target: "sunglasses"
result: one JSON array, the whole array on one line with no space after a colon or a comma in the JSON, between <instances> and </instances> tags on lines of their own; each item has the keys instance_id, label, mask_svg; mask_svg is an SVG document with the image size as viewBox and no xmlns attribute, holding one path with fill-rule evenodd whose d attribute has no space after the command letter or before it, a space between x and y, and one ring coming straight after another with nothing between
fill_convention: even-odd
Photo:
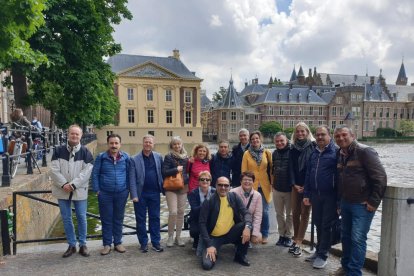
<instances>
[{"instance_id":1,"label":"sunglasses","mask_svg":"<svg viewBox=\"0 0 414 276\"><path fill-rule=\"evenodd\" d=\"M227 184L217 184L218 187L225 188L227 188L231 185Z\"/></svg>"},{"instance_id":2,"label":"sunglasses","mask_svg":"<svg viewBox=\"0 0 414 276\"><path fill-rule=\"evenodd\" d=\"M211 179L207 178L199 178L199 181L203 182L203 181L207 182L211 182Z\"/></svg>"}]
</instances>

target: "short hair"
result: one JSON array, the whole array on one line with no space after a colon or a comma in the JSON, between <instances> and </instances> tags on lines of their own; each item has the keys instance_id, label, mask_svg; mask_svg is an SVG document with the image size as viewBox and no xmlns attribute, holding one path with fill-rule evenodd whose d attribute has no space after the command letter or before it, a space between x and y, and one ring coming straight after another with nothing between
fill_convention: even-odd
<instances>
[{"instance_id":1,"label":"short hair","mask_svg":"<svg viewBox=\"0 0 414 276\"><path fill-rule=\"evenodd\" d=\"M275 139L280 136L284 136L287 140L287 136L285 132L278 132L274 135L274 139Z\"/></svg>"},{"instance_id":2,"label":"short hair","mask_svg":"<svg viewBox=\"0 0 414 276\"><path fill-rule=\"evenodd\" d=\"M341 130L346 129L348 130L350 134L353 134L353 132L352 128L351 128L346 125L339 125L335 127L334 133L335 133Z\"/></svg>"},{"instance_id":3,"label":"short hair","mask_svg":"<svg viewBox=\"0 0 414 276\"><path fill-rule=\"evenodd\" d=\"M254 132L250 133L249 138L249 140L250 142L253 135L258 135L261 141L263 141L263 137L262 133L258 130L255 130L257 131L252 131Z\"/></svg>"},{"instance_id":4,"label":"short hair","mask_svg":"<svg viewBox=\"0 0 414 276\"><path fill-rule=\"evenodd\" d=\"M249 131L245 128L241 128L238 133L239 136L241 133L247 133L247 135L249 135Z\"/></svg>"},{"instance_id":5,"label":"short hair","mask_svg":"<svg viewBox=\"0 0 414 276\"><path fill-rule=\"evenodd\" d=\"M307 133L307 140L314 141L315 141L315 139L309 127L303 122L299 122L295 127L293 132L292 135L291 139L293 144L295 144L297 138L296 137L296 130L300 127L306 128L305 129Z\"/></svg>"},{"instance_id":6,"label":"short hair","mask_svg":"<svg viewBox=\"0 0 414 276\"><path fill-rule=\"evenodd\" d=\"M225 144L230 145L229 141L227 140L223 140L225 139L221 140L218 142L218 146L219 145L223 143L227 143Z\"/></svg>"},{"instance_id":7,"label":"short hair","mask_svg":"<svg viewBox=\"0 0 414 276\"><path fill-rule=\"evenodd\" d=\"M153 139L151 140L155 141L155 137L154 136L150 134L146 134L145 136L144 134L142 141L144 141L146 139Z\"/></svg>"},{"instance_id":8,"label":"short hair","mask_svg":"<svg viewBox=\"0 0 414 276\"><path fill-rule=\"evenodd\" d=\"M253 172L249 171L245 171L243 172L242 172L240 177L240 181L242 181L243 178L246 177L252 178L253 182L255 181L255 174Z\"/></svg>"},{"instance_id":9,"label":"short hair","mask_svg":"<svg viewBox=\"0 0 414 276\"><path fill-rule=\"evenodd\" d=\"M112 138L118 138L121 143L121 136L119 134L115 134L113 133L107 136L107 143L109 143L109 140Z\"/></svg>"},{"instance_id":10,"label":"short hair","mask_svg":"<svg viewBox=\"0 0 414 276\"><path fill-rule=\"evenodd\" d=\"M197 153L197 151L201 148L205 148L207 152L206 157L206 159L210 160L211 158L210 151L208 147L206 146L208 145L202 144L196 144L193 148L192 153L192 157L196 157Z\"/></svg>"},{"instance_id":11,"label":"short hair","mask_svg":"<svg viewBox=\"0 0 414 276\"><path fill-rule=\"evenodd\" d=\"M83 133L83 131L81 127L77 124L73 124L69 126L68 129L68 133L70 133L71 128L78 128L80 130L81 136Z\"/></svg>"},{"instance_id":12,"label":"short hair","mask_svg":"<svg viewBox=\"0 0 414 276\"><path fill-rule=\"evenodd\" d=\"M201 179L201 176L208 176L211 180L212 178L211 173L209 171L205 170L206 171L201 171L198 175L198 181L200 177Z\"/></svg>"},{"instance_id":13,"label":"short hair","mask_svg":"<svg viewBox=\"0 0 414 276\"><path fill-rule=\"evenodd\" d=\"M330 135L331 131L332 130L328 127L330 126L324 125L319 125L321 126L317 126L316 129L317 130L323 128L326 130L329 135Z\"/></svg>"}]
</instances>

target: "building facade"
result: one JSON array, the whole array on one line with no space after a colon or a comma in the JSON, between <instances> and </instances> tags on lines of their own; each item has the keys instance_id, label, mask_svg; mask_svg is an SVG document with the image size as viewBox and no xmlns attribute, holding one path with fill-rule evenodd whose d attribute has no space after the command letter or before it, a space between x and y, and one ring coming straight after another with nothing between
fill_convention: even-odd
<instances>
[{"instance_id":1,"label":"building facade","mask_svg":"<svg viewBox=\"0 0 414 276\"><path fill-rule=\"evenodd\" d=\"M116 133L122 136L124 144L142 144L142 137L146 134L154 135L157 143L168 143L172 136L180 136L187 143L196 143L202 141L201 112L201 85L202 79L199 78L184 65L180 59L179 50L173 50L173 56L167 57L160 57L129 55L120 54L109 58L108 62L116 76L116 80L114 84L114 92L120 103L120 109L117 115L115 124L106 126L96 131L99 143L106 143L107 134Z\"/></svg>"}]
</instances>

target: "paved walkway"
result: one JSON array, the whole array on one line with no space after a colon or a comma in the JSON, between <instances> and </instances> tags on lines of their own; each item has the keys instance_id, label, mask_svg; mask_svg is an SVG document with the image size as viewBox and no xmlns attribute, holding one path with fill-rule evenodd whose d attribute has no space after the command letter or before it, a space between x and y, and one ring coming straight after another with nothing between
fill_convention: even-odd
<instances>
[{"instance_id":1,"label":"paved walkway","mask_svg":"<svg viewBox=\"0 0 414 276\"><path fill-rule=\"evenodd\" d=\"M325 269L321 270L313 269L310 263L304 261L309 254L303 253L301 258L296 258L287 253L287 248L275 247L276 234L271 234L268 245L261 245L249 250L248 257L251 263L251 267L245 267L233 262L234 249L233 245L227 245L222 248L216 265L212 271L206 272L202 270L199 259L191 248L190 240L186 237L187 243L184 248L178 247L167 248L161 254L151 250L146 254L139 252L136 237L128 236L123 239L128 251L123 254L113 251L108 256L102 256L98 253L101 248L101 241L93 241L87 242L91 252L91 257L86 258L77 254L65 259L61 257L67 246L66 244L52 244L43 246L23 247L19 246L17 256L7 256L2 260L6 263L0 266L0 272L1 276L12 275L108 275L113 274L124 275L235 275L328 275L340 266L338 257L331 256ZM376 275L365 270L363 275Z\"/></svg>"}]
</instances>

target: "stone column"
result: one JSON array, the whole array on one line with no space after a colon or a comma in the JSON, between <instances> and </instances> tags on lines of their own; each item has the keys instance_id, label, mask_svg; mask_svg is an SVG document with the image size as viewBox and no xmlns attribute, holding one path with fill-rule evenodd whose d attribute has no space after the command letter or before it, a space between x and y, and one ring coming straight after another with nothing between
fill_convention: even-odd
<instances>
[{"instance_id":1,"label":"stone column","mask_svg":"<svg viewBox=\"0 0 414 276\"><path fill-rule=\"evenodd\" d=\"M381 239L380 250L378 260L378 275L383 276L406 275L413 275L414 245L414 203L410 204L406 199L414 199L414 185L411 183L406 185L401 184L397 185L388 186L383 202L381 229Z\"/></svg>"}]
</instances>

